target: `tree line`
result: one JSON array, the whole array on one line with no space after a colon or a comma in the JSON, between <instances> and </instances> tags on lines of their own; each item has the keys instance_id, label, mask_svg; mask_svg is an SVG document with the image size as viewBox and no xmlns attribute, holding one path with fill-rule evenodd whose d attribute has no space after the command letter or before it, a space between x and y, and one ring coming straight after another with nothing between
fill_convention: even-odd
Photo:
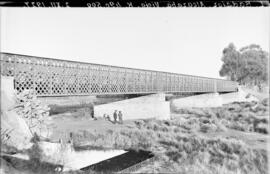
<instances>
[{"instance_id":1,"label":"tree line","mask_svg":"<svg viewBox=\"0 0 270 174\"><path fill-rule=\"evenodd\" d=\"M267 84L268 80L268 59L269 53L263 50L262 49L259 45L253 44L240 48L242 49L237 50L234 44L230 43L225 49L224 47L222 58L223 64L219 72L220 76L225 77L230 80L237 81L239 84L244 85L255 85L260 87L263 84Z\"/></svg>"}]
</instances>

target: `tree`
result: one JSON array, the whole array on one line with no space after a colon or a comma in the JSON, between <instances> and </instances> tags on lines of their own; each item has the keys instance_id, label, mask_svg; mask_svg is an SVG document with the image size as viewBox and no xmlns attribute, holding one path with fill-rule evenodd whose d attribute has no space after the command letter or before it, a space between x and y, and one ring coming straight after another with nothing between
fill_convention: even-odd
<instances>
[{"instance_id":1,"label":"tree","mask_svg":"<svg viewBox=\"0 0 270 174\"><path fill-rule=\"evenodd\" d=\"M220 76L224 77L224 76L231 80L239 82L241 84L248 84L259 85L262 83L266 83L268 80L268 54L265 50L264 52L259 45L253 44L246 46L242 48L238 51L232 42L223 50L223 54L222 58L223 64L220 70Z\"/></svg>"},{"instance_id":2,"label":"tree","mask_svg":"<svg viewBox=\"0 0 270 174\"><path fill-rule=\"evenodd\" d=\"M239 72L240 60L240 54L236 49L236 48L233 43L230 43L228 47L223 50L223 54L222 61L224 62L220 71L220 75L229 77L230 80L236 81L238 80Z\"/></svg>"}]
</instances>

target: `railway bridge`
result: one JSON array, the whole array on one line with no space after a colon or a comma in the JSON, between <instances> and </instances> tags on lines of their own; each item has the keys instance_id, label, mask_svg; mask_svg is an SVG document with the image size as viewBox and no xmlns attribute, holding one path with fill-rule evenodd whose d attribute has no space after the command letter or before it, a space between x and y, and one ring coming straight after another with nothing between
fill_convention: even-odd
<instances>
[{"instance_id":1,"label":"railway bridge","mask_svg":"<svg viewBox=\"0 0 270 174\"><path fill-rule=\"evenodd\" d=\"M195 76L165 72L130 68L97 64L48 58L33 56L14 54L1 52L1 75L14 77L14 89L20 92L26 89L34 89L38 97L39 96L69 96L88 95L135 94L168 93L202 93L225 92L232 92L237 91L237 83L232 81L226 80Z\"/></svg>"}]
</instances>

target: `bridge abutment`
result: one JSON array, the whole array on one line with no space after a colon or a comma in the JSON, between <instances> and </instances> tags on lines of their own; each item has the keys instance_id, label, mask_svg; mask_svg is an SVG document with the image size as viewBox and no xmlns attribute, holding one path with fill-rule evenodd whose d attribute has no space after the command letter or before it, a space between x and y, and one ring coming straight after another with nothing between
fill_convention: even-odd
<instances>
[{"instance_id":1,"label":"bridge abutment","mask_svg":"<svg viewBox=\"0 0 270 174\"><path fill-rule=\"evenodd\" d=\"M122 111L124 120L137 119L155 118L160 119L169 119L170 117L170 103L166 101L165 100L165 95L164 93L160 93L158 94L154 94L125 100L114 102L106 104L98 105L94 106L94 113L95 117L103 117L104 114L109 115L111 119L112 117L113 119L113 114L115 110L120 111Z\"/></svg>"},{"instance_id":2,"label":"bridge abutment","mask_svg":"<svg viewBox=\"0 0 270 174\"><path fill-rule=\"evenodd\" d=\"M195 107L201 107L199 108L206 107L222 107L222 105L231 103L236 102L248 102L257 101L259 100L255 97L244 91L240 89L238 92L233 92L224 94L214 93L203 94L186 97L181 98L177 99L172 99L171 101L172 107L176 108L176 109L180 108Z\"/></svg>"}]
</instances>

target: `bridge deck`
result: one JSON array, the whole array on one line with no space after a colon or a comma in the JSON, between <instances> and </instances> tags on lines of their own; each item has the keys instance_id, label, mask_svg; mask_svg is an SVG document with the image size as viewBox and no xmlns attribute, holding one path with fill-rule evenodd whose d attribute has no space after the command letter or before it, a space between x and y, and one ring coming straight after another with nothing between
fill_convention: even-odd
<instances>
[{"instance_id":1,"label":"bridge deck","mask_svg":"<svg viewBox=\"0 0 270 174\"><path fill-rule=\"evenodd\" d=\"M203 93L216 92L229 92L237 90L237 83L232 81L211 78L172 73L166 72L137 69L104 65L55 59L30 56L7 53L1 53L1 75L8 76L13 76L15 80L15 89L19 91L19 92L26 89L35 89L37 96L51 96L74 95L86 95L109 94L130 94L151 93L166 92L164 93L181 92L198 92Z\"/></svg>"}]
</instances>

